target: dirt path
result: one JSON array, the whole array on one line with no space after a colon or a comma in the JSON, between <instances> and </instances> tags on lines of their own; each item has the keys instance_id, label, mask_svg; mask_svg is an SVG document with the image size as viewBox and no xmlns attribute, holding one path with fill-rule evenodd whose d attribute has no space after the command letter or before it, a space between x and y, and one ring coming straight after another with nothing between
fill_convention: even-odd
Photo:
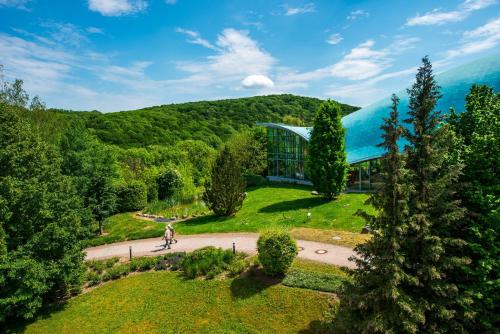
<instances>
[{"instance_id":1,"label":"dirt path","mask_svg":"<svg viewBox=\"0 0 500 334\"><path fill-rule=\"evenodd\" d=\"M236 250L252 254L256 254L256 244L259 234L255 233L222 233L218 234L209 234L187 235L177 236L178 244L173 244L171 250L163 248L164 241L160 237L156 238L128 241L94 247L86 249L86 259L99 259L112 257L116 256L129 258L129 247L132 247L132 252L133 256L151 255L157 255L164 254L168 252L183 251L189 252L203 247L210 246L221 247L227 249L232 248L234 242ZM353 268L356 265L347 259L355 254L353 250L349 248L335 245L317 242L301 240L296 240L300 249L298 256L299 258L313 260L335 265Z\"/></svg>"}]
</instances>

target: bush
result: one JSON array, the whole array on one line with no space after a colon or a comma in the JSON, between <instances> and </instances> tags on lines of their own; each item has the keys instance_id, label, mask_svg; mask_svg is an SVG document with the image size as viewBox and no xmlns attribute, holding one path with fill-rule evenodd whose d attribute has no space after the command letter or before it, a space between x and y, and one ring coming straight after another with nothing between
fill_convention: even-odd
<instances>
[{"instance_id":1,"label":"bush","mask_svg":"<svg viewBox=\"0 0 500 334\"><path fill-rule=\"evenodd\" d=\"M289 233L283 230L271 230L262 233L257 243L258 253L258 258L266 274L270 276L279 276L284 275L291 265L298 252L298 248L296 242Z\"/></svg>"},{"instance_id":2,"label":"bush","mask_svg":"<svg viewBox=\"0 0 500 334\"><path fill-rule=\"evenodd\" d=\"M159 174L157 179L158 187L158 199L163 200L171 198L183 187L183 183L182 176L176 169L172 167L168 167L166 170Z\"/></svg>"},{"instance_id":3,"label":"bush","mask_svg":"<svg viewBox=\"0 0 500 334\"><path fill-rule=\"evenodd\" d=\"M242 259L236 259L228 266L227 270L230 276L232 277L237 276L249 268L252 264L252 262L250 258L244 258Z\"/></svg>"},{"instance_id":4,"label":"bush","mask_svg":"<svg viewBox=\"0 0 500 334\"><path fill-rule=\"evenodd\" d=\"M103 271L112 267L119 261L119 257L114 257L104 260L91 260L86 262L87 267L96 272L100 275Z\"/></svg>"},{"instance_id":5,"label":"bush","mask_svg":"<svg viewBox=\"0 0 500 334\"><path fill-rule=\"evenodd\" d=\"M97 272L93 271L88 271L85 276L85 280L87 284L87 286L94 286L99 284L100 282L101 284L101 277Z\"/></svg>"},{"instance_id":6,"label":"bush","mask_svg":"<svg viewBox=\"0 0 500 334\"><path fill-rule=\"evenodd\" d=\"M128 275L130 272L130 265L128 264L120 264L122 265L117 265L108 270L103 276L103 281L114 280L120 278L120 277Z\"/></svg>"},{"instance_id":7,"label":"bush","mask_svg":"<svg viewBox=\"0 0 500 334\"><path fill-rule=\"evenodd\" d=\"M287 274L282 283L287 286L294 287L303 288L327 292L337 292L342 284L346 279L342 277L336 276L331 274L321 273L311 271L296 269L291 269Z\"/></svg>"},{"instance_id":8,"label":"bush","mask_svg":"<svg viewBox=\"0 0 500 334\"><path fill-rule=\"evenodd\" d=\"M220 248L210 247L206 247L201 249L193 251L192 253L187 254L181 263L181 267L185 276L189 278L194 278L200 276L206 276L211 279L226 270L236 257L231 250L224 250Z\"/></svg>"},{"instance_id":9,"label":"bush","mask_svg":"<svg viewBox=\"0 0 500 334\"><path fill-rule=\"evenodd\" d=\"M250 174L249 175L245 175L246 182L246 186L248 187L261 186L268 184L268 179L260 175L256 175Z\"/></svg>"},{"instance_id":10,"label":"bush","mask_svg":"<svg viewBox=\"0 0 500 334\"><path fill-rule=\"evenodd\" d=\"M137 258L133 258L130 263L130 270L133 271L147 271L153 269L156 265L160 259L161 258L155 257L139 257Z\"/></svg>"},{"instance_id":11,"label":"bush","mask_svg":"<svg viewBox=\"0 0 500 334\"><path fill-rule=\"evenodd\" d=\"M142 182L138 181L133 181L129 183L117 186L116 192L118 199L118 208L120 212L127 212L140 210L144 208L147 204L147 189L146 185Z\"/></svg>"}]
</instances>

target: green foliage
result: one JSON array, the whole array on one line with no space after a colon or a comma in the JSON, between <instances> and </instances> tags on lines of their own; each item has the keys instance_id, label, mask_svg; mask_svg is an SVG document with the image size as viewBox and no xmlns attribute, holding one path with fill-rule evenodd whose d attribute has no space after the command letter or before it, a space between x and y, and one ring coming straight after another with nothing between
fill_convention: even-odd
<instances>
[{"instance_id":1,"label":"green foliage","mask_svg":"<svg viewBox=\"0 0 500 334\"><path fill-rule=\"evenodd\" d=\"M359 215L363 217L372 230L373 237L364 244L358 246L356 250L360 256L356 260L357 268L354 272L352 282L348 281L340 292L341 303L339 313L337 317L337 327L343 327L344 332L355 332L372 331L377 332L392 331L413 332L416 327L414 322L418 321L413 313L414 309L418 309L417 304L405 291L406 265L403 260L410 249L406 247L408 235L408 205L411 188L409 181L409 174L404 157L400 152L398 143L403 132L403 128L400 123L398 109L399 98L393 94L390 116L381 125L383 142L379 145L385 149L385 153L381 159L381 185L367 201L377 209L376 215L360 211Z\"/></svg>"},{"instance_id":2,"label":"green foliage","mask_svg":"<svg viewBox=\"0 0 500 334\"><path fill-rule=\"evenodd\" d=\"M471 260L456 277L460 290L467 294L471 294L474 303L468 305L461 311L469 332L494 333L500 326L500 319L498 315L498 306L500 301L498 273L500 269L498 254L500 246L499 235L499 227L500 187L499 182L500 174L500 94L485 86L473 86L466 100L466 110L459 115L452 113L450 122L461 140L461 150L464 166L463 172L460 178L460 187L457 194L463 204L467 209L467 214L455 227L454 232L467 242L467 246L463 250L463 254Z\"/></svg>"},{"instance_id":3,"label":"green foliage","mask_svg":"<svg viewBox=\"0 0 500 334\"><path fill-rule=\"evenodd\" d=\"M147 271L152 269L155 268L155 267L159 260L159 258L155 257L140 257L136 258L133 258L130 263L130 267L131 271Z\"/></svg>"},{"instance_id":4,"label":"green foliage","mask_svg":"<svg viewBox=\"0 0 500 334\"><path fill-rule=\"evenodd\" d=\"M206 247L201 249L200 249L186 255L181 264L181 267L184 275L189 278L194 278L200 276L207 276L207 278L212 278L220 274L229 268L229 267L236 258L236 255L230 250L224 250L220 248L210 247Z\"/></svg>"},{"instance_id":5,"label":"green foliage","mask_svg":"<svg viewBox=\"0 0 500 334\"><path fill-rule=\"evenodd\" d=\"M292 264L298 253L298 247L296 242L290 234L290 233L284 230L275 229L263 232L260 236L257 243L258 255L259 261L263 268L265 273L270 276L281 276L285 274Z\"/></svg>"},{"instance_id":6,"label":"green foliage","mask_svg":"<svg viewBox=\"0 0 500 334\"><path fill-rule=\"evenodd\" d=\"M84 209L70 178L61 175L60 157L54 147L42 141L33 125L20 117L24 111L8 105L0 103L0 189L0 225L3 229L5 244L0 262L0 321L10 317L32 318L37 310L50 298L54 299L71 293L78 290L81 283L83 271L83 257L81 240L89 236L90 217Z\"/></svg>"},{"instance_id":7,"label":"green foliage","mask_svg":"<svg viewBox=\"0 0 500 334\"><path fill-rule=\"evenodd\" d=\"M285 114L304 119L306 124L310 124L314 113L323 100L286 94L214 101L206 101L148 107L140 110L102 114L98 112L73 112L54 110L72 121L83 121L86 127L92 130L102 142L113 144L123 147L146 147L152 145L172 146L185 139L189 139L202 141L214 148L226 141L235 133L247 127L254 127L257 122L281 122ZM343 114L347 114L360 108L342 105Z\"/></svg>"},{"instance_id":8,"label":"green foliage","mask_svg":"<svg viewBox=\"0 0 500 334\"><path fill-rule=\"evenodd\" d=\"M168 167L168 168L158 175L157 181L158 185L158 199L163 200L171 198L182 188L183 184L182 177L180 173L176 169L172 167Z\"/></svg>"},{"instance_id":9,"label":"green foliage","mask_svg":"<svg viewBox=\"0 0 500 334\"><path fill-rule=\"evenodd\" d=\"M282 282L285 286L309 289L314 290L328 292L333 292L335 293L339 291L341 286L346 279L345 278L329 274L297 269L291 269L286 275Z\"/></svg>"},{"instance_id":10,"label":"green foliage","mask_svg":"<svg viewBox=\"0 0 500 334\"><path fill-rule=\"evenodd\" d=\"M130 273L131 269L130 264L126 263L122 264L118 264L112 267L108 270L106 271L102 277L103 281L115 280L124 276L126 276Z\"/></svg>"},{"instance_id":11,"label":"green foliage","mask_svg":"<svg viewBox=\"0 0 500 334\"><path fill-rule=\"evenodd\" d=\"M100 274L98 272L92 271L87 271L87 272L85 275L85 280L87 284L88 287L94 286L100 284L102 279Z\"/></svg>"},{"instance_id":12,"label":"green foliage","mask_svg":"<svg viewBox=\"0 0 500 334\"><path fill-rule=\"evenodd\" d=\"M230 139L227 144L237 159L242 171L246 175L265 175L267 167L267 133L265 127L259 127L251 129L245 130L235 134Z\"/></svg>"},{"instance_id":13,"label":"green foliage","mask_svg":"<svg viewBox=\"0 0 500 334\"><path fill-rule=\"evenodd\" d=\"M146 186L143 182L139 181L133 181L123 184L117 185L116 192L118 199L118 208L120 212L127 212L140 210L144 208L147 204L147 190Z\"/></svg>"},{"instance_id":14,"label":"green foliage","mask_svg":"<svg viewBox=\"0 0 500 334\"><path fill-rule=\"evenodd\" d=\"M304 120L301 118L290 115L285 115L283 118L282 123L287 124L285 125L300 126L302 127L306 125L305 124Z\"/></svg>"},{"instance_id":15,"label":"green foliage","mask_svg":"<svg viewBox=\"0 0 500 334\"><path fill-rule=\"evenodd\" d=\"M235 154L229 147L225 146L220 152L213 166L211 176L211 180L206 184L203 199L207 205L216 215L223 216L230 216L236 213L241 207L244 199L245 185L245 181L242 175L241 167Z\"/></svg>"},{"instance_id":16,"label":"green foliage","mask_svg":"<svg viewBox=\"0 0 500 334\"><path fill-rule=\"evenodd\" d=\"M345 189L348 166L346 159L345 144L345 130L342 125L341 120L341 108L338 103L331 101L327 101L320 106L316 114L314 125L309 144L309 158L307 162L307 173L316 190L321 193L330 200Z\"/></svg>"}]
</instances>

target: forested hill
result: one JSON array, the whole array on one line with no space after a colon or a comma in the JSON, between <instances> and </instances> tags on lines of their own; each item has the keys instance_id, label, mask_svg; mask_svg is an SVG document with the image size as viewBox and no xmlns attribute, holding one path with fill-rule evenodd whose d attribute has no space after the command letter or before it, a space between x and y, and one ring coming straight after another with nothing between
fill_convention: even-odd
<instances>
[{"instance_id":1,"label":"forested hill","mask_svg":"<svg viewBox=\"0 0 500 334\"><path fill-rule=\"evenodd\" d=\"M90 112L81 112L53 110L75 121L82 121L87 128L94 132L101 141L123 147L143 147L151 145L171 145L181 140L194 139L201 140L215 147L225 140L233 133L243 127L254 126L256 122L277 122L296 121L305 125L310 125L315 111L321 103L321 99L284 94L212 101L205 101L157 106L136 110L110 113ZM348 114L360 108L341 104L344 115Z\"/></svg>"}]
</instances>

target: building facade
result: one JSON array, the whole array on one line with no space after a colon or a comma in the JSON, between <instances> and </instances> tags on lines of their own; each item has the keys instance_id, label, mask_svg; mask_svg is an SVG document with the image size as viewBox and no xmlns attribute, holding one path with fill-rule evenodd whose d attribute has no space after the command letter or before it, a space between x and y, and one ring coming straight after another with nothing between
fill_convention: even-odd
<instances>
[{"instance_id":1,"label":"building facade","mask_svg":"<svg viewBox=\"0 0 500 334\"><path fill-rule=\"evenodd\" d=\"M348 176L347 190L354 191L371 191L379 185L380 159L384 152L382 148L377 146L381 141L381 126L384 118L389 116L391 102L389 97L341 118L346 132L345 140L347 157L350 168ZM282 181L311 184L307 176L307 166L308 144L312 128L291 126L283 124L271 123L258 123L268 129L268 178L273 181ZM496 92L500 92L500 55L494 55L453 69L434 76L441 87L442 98L438 100L436 109L447 113L452 107L459 113L464 110L465 98L473 84L483 84L492 87ZM396 94L400 97L399 111L401 120L407 119L408 103L408 96L405 90ZM402 149L406 143L403 139L400 144Z\"/></svg>"}]
</instances>

